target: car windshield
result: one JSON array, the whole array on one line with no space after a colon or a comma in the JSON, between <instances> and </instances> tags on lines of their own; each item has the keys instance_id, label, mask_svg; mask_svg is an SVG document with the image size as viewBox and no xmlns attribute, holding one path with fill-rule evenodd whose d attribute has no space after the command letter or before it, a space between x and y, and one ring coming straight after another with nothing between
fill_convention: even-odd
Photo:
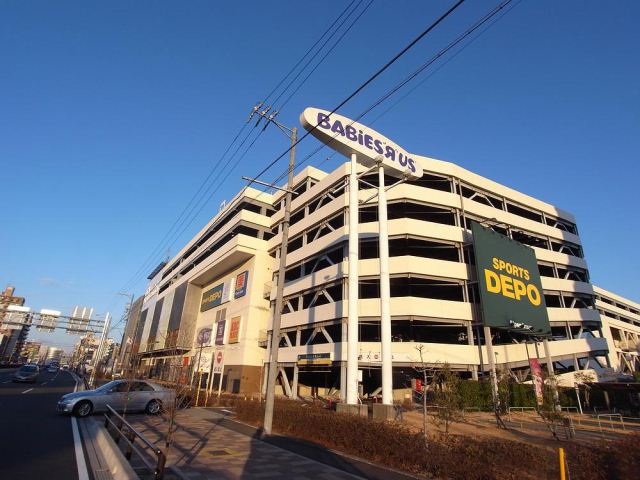
<instances>
[{"instance_id":1,"label":"car windshield","mask_svg":"<svg viewBox=\"0 0 640 480\"><path fill-rule=\"evenodd\" d=\"M24 366L20 368L21 373L22 372L29 373L35 372L37 371L37 367L33 365L28 365L30 366Z\"/></svg>"},{"instance_id":2,"label":"car windshield","mask_svg":"<svg viewBox=\"0 0 640 480\"><path fill-rule=\"evenodd\" d=\"M97 391L108 391L112 388L122 382L118 381L111 381L95 389Z\"/></svg>"}]
</instances>

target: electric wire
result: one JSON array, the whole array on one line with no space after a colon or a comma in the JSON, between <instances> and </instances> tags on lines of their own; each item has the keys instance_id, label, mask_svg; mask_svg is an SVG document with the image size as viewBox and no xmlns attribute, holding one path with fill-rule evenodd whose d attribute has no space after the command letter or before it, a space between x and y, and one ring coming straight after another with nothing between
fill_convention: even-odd
<instances>
[{"instance_id":1,"label":"electric wire","mask_svg":"<svg viewBox=\"0 0 640 480\"><path fill-rule=\"evenodd\" d=\"M340 13L332 23L318 39L307 51L290 70L269 93L265 98L264 102L267 103L269 98L273 95L276 91L297 68L304 60L315 48L322 40L333 28L340 19L350 8L356 0L352 0L350 4Z\"/></svg>"},{"instance_id":2,"label":"electric wire","mask_svg":"<svg viewBox=\"0 0 640 480\"><path fill-rule=\"evenodd\" d=\"M332 45L325 53L310 71L284 101L282 104L276 107L276 111L281 111L291 99L300 89L323 62L333 51L346 35L359 20L372 4L374 0L370 0L364 8L352 21L351 23L333 43ZM346 16L336 30L335 34L357 9L361 5L363 0L360 0L353 10L348 16ZM284 92L274 101L274 105L281 98ZM314 57L309 60L305 66L305 68L308 66L315 57ZM296 77L296 79L301 75L304 70L303 68ZM289 88L290 85L286 87Z\"/></svg>"},{"instance_id":3,"label":"electric wire","mask_svg":"<svg viewBox=\"0 0 640 480\"><path fill-rule=\"evenodd\" d=\"M196 199L219 168L230 149L235 143L248 125L245 123L229 145L221 157L216 163L189 202L141 267L136 272L121 289L125 290L135 283L144 272L152 266L157 255L168 245L172 245L175 241L193 221L197 214L201 212L209 197L211 186L207 189L205 194L201 196L199 200ZM350 8L356 0L352 0L350 4L336 17L332 23L319 38L298 61L292 68L271 91L266 98L268 99L286 80L315 48L340 20ZM233 154L227 164L231 163L231 160L249 138L250 134L247 134L244 139L238 146ZM243 158L257 140L257 136L251 143L249 148L244 152L241 158ZM336 29L336 33L346 19L352 14L349 13ZM310 62L323 48L322 46L310 60ZM293 84L290 82L281 95ZM204 205L197 207L204 198ZM192 212L197 208L197 213L192 216ZM179 229L186 223L187 226L181 230ZM229 174L227 174L224 179L228 178ZM167 243L167 238L171 239ZM298 75L305 69L303 68ZM356 7L362 2L361 0ZM176 235L177 231L181 232ZM321 61L327 56L325 55Z\"/></svg>"},{"instance_id":4,"label":"electric wire","mask_svg":"<svg viewBox=\"0 0 640 480\"><path fill-rule=\"evenodd\" d=\"M436 28L441 23L458 8L463 4L465 0L459 0L424 30L413 40L384 65L379 69L335 107L330 111L329 116L341 108L356 96L376 79L405 54L423 38ZM272 161L257 174L254 179L258 179L263 175L296 146L310 135L314 131L318 128L319 124L315 124L301 137L292 145ZM248 184L250 185L253 183L253 180Z\"/></svg>"},{"instance_id":5,"label":"electric wire","mask_svg":"<svg viewBox=\"0 0 640 480\"><path fill-rule=\"evenodd\" d=\"M378 120L401 101L403 100L417 88L425 82L441 68L463 51L467 47L493 25L520 3L520 0L515 3L509 9L503 10L514 0L504 0L472 25L440 51L417 69L387 92L375 102L353 119L351 121L350 125L361 119L393 95L449 51L475 32L484 25L498 13L502 12L502 15L496 19L477 35L468 43L451 57L435 71L428 76L413 88L388 109L380 114L372 123ZM307 155L296 165L296 169L300 168L309 160L336 139L340 134L336 133L328 143L320 145ZM286 171L270 183L276 184L286 176ZM333 152L330 156L323 160L319 165L324 164L338 152Z\"/></svg>"}]
</instances>

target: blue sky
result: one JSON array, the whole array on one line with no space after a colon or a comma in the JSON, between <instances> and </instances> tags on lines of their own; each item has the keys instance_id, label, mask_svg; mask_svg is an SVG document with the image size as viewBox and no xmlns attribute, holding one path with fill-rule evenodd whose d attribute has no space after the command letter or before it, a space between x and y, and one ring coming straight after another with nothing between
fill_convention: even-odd
<instances>
[{"instance_id":1,"label":"blue sky","mask_svg":"<svg viewBox=\"0 0 640 480\"><path fill-rule=\"evenodd\" d=\"M145 274L126 285L176 219L245 121L252 106L261 101L349 2L168 2L11 1L2 2L0 18L0 159L3 179L0 197L4 210L0 239L0 287L11 283L33 309L56 308L68 314L76 303L120 316L127 298L116 295L124 287L137 295L145 291ZM636 274L640 267L633 240L640 235L636 214L638 170L636 160L640 145L640 67L638 59L640 3L633 1L523 1L449 61L425 72L429 79L374 123L374 128L412 152L450 161L576 214L593 283L638 301ZM386 2L376 0L279 114L280 121L293 127L306 106L331 109L418 34L453 2ZM497 3L470 0L339 113L353 118ZM224 181L214 184L205 207L169 250L173 254L216 212L222 199L230 199L243 184L240 175L254 175L286 148L288 139L274 129L267 129ZM298 147L300 160L319 144L311 137ZM367 125L395 102L395 97L361 121ZM262 178L273 181L286 168L282 161ZM76 338L59 335L42 338L70 346ZM307 162L316 166L331 153L325 149ZM321 166L331 170L342 160L336 155ZM168 252L165 247L152 258L154 265Z\"/></svg>"}]
</instances>

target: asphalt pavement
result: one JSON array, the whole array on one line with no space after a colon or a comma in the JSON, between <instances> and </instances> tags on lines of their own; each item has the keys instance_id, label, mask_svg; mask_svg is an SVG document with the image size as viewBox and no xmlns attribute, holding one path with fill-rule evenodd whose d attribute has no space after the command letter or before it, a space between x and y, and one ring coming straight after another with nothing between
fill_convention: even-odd
<instances>
[{"instance_id":1,"label":"asphalt pavement","mask_svg":"<svg viewBox=\"0 0 640 480\"><path fill-rule=\"evenodd\" d=\"M0 369L0 477L4 479L32 479L60 480L79 479L72 425L69 417L56 413L56 403L61 396L74 390L75 382L70 373L61 370L57 373L41 372L37 383L12 383L12 374L17 369Z\"/></svg>"}]
</instances>

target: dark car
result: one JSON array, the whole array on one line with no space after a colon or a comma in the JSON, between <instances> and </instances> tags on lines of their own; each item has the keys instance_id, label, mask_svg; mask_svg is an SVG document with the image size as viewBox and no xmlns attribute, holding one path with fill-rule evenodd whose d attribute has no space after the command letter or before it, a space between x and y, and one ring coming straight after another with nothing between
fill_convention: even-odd
<instances>
[{"instance_id":1,"label":"dark car","mask_svg":"<svg viewBox=\"0 0 640 480\"><path fill-rule=\"evenodd\" d=\"M39 367L36 365L22 365L14 374L13 378L13 382L27 382L34 383L38 380L39 374Z\"/></svg>"}]
</instances>

